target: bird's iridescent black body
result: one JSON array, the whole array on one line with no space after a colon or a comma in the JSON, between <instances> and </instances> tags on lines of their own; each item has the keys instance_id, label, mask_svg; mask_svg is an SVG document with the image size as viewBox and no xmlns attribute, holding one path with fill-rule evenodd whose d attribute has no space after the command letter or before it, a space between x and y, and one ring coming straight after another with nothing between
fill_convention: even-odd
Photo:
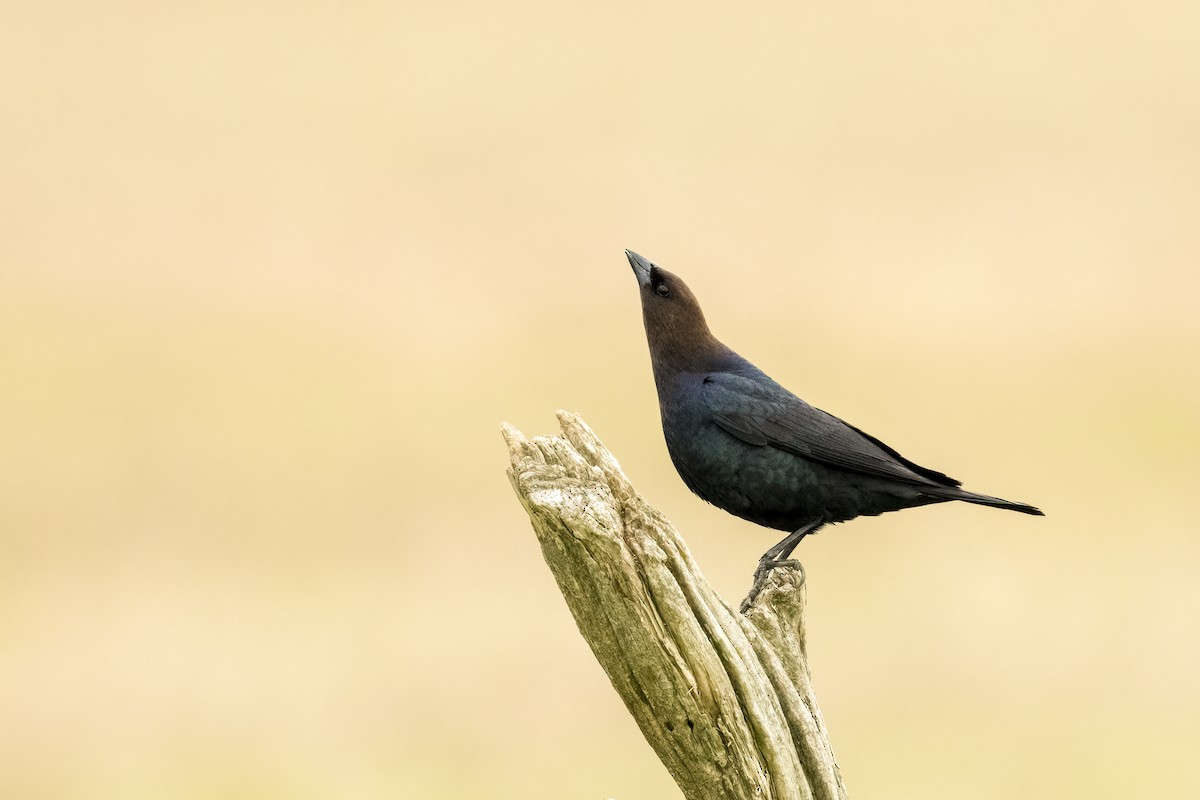
<instances>
[{"instance_id":1,"label":"bird's iridescent black body","mask_svg":"<svg viewBox=\"0 0 1200 800\"><path fill-rule=\"evenodd\" d=\"M792 533L763 556L764 565L787 557L800 539L823 525L923 505L957 500L1037 515L1043 513L1029 505L962 490L959 481L908 460L878 439L803 401L712 336L695 296L681 279L636 254L625 251L639 282L645 324L667 447L675 467L688 488L708 502L751 522Z\"/></svg>"}]
</instances>

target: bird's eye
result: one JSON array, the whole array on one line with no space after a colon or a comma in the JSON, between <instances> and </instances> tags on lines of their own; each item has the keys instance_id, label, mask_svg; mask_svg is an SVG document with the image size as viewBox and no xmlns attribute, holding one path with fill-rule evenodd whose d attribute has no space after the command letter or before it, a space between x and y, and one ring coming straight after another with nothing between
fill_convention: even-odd
<instances>
[{"instance_id":1,"label":"bird's eye","mask_svg":"<svg viewBox=\"0 0 1200 800\"><path fill-rule=\"evenodd\" d=\"M670 294L670 290L665 282L660 282L655 286L655 290L657 294L661 297L668 297Z\"/></svg>"}]
</instances>

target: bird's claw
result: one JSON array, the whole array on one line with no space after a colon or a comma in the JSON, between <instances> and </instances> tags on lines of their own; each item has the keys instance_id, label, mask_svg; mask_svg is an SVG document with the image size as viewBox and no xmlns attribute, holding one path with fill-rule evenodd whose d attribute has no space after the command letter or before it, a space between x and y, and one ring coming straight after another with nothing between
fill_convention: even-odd
<instances>
[{"instance_id":1,"label":"bird's claw","mask_svg":"<svg viewBox=\"0 0 1200 800\"><path fill-rule=\"evenodd\" d=\"M777 560L773 559L761 559L755 571L752 587L740 606L740 612L744 614L748 611L765 587L768 578L771 572L776 569L798 570L800 574L800 583L803 584L806 578L803 566L798 560L790 559Z\"/></svg>"},{"instance_id":2,"label":"bird's claw","mask_svg":"<svg viewBox=\"0 0 1200 800\"><path fill-rule=\"evenodd\" d=\"M793 569L798 570L803 573L803 566L798 560L792 559L782 559L763 562L761 561L757 571L769 572L774 569L780 568Z\"/></svg>"}]
</instances>

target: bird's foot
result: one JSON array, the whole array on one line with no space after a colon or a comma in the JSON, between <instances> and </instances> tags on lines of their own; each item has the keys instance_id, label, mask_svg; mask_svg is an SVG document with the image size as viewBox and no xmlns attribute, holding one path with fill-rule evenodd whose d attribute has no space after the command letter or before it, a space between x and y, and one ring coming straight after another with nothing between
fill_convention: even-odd
<instances>
[{"instance_id":1,"label":"bird's foot","mask_svg":"<svg viewBox=\"0 0 1200 800\"><path fill-rule=\"evenodd\" d=\"M769 558L765 558L760 561L755 571L752 587L740 606L740 612L744 614L748 611L765 587L770 574L774 570L778 568L800 571L800 583L805 582L805 575L803 567L799 561L792 559L777 560Z\"/></svg>"}]
</instances>

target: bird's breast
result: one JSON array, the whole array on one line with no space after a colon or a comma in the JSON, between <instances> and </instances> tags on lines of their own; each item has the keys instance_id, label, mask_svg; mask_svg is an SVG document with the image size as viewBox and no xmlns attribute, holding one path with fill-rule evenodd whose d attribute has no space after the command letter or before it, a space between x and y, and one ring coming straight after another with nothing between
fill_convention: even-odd
<instances>
[{"instance_id":1,"label":"bird's breast","mask_svg":"<svg viewBox=\"0 0 1200 800\"><path fill-rule=\"evenodd\" d=\"M683 406L663 410L663 426L668 452L680 476L689 489L705 500L728 512L758 524L782 530L793 530L806 522L825 516L823 497L818 478L809 462L769 446L754 446L732 436L717 426L705 410Z\"/></svg>"}]
</instances>

